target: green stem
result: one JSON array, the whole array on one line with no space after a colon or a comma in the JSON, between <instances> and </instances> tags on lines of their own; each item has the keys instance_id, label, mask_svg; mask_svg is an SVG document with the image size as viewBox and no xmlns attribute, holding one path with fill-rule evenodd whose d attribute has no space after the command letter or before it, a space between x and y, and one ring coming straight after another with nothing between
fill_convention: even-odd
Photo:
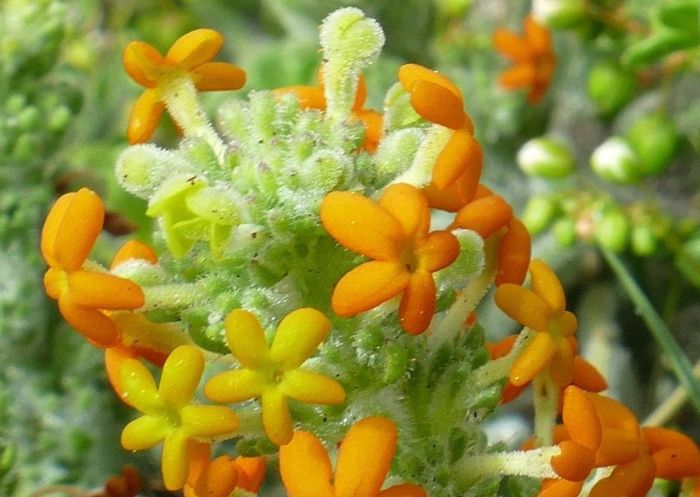
<instances>
[{"instance_id":1,"label":"green stem","mask_svg":"<svg viewBox=\"0 0 700 497\"><path fill-rule=\"evenodd\" d=\"M700 384L695 380L691 364L678 343L665 323L656 311L631 274L617 255L607 249L600 247L602 253L618 279L623 288L648 327L654 338L665 353L676 376L681 386L687 391L689 399L696 411L700 413Z\"/></svg>"},{"instance_id":2,"label":"green stem","mask_svg":"<svg viewBox=\"0 0 700 497\"><path fill-rule=\"evenodd\" d=\"M171 309L186 307L200 300L202 296L201 291L197 285L190 283L181 283L179 284L169 284L142 288L145 295L145 305L139 311L145 312L154 310Z\"/></svg>"},{"instance_id":3,"label":"green stem","mask_svg":"<svg viewBox=\"0 0 700 497\"><path fill-rule=\"evenodd\" d=\"M508 354L497 359L491 360L474 371L471 381L475 384L477 390L485 389L497 382L507 378L514 362L530 341L534 338L535 334L527 327L521 331L512 348Z\"/></svg>"},{"instance_id":4,"label":"green stem","mask_svg":"<svg viewBox=\"0 0 700 497\"><path fill-rule=\"evenodd\" d=\"M672 419L688 399L688 395L686 389L681 386L677 386L674 390L651 414L649 414L642 424L646 426L662 426ZM700 361L697 361L693 367L693 371L696 378L700 378Z\"/></svg>"},{"instance_id":5,"label":"green stem","mask_svg":"<svg viewBox=\"0 0 700 497\"><path fill-rule=\"evenodd\" d=\"M507 475L532 477L533 478L559 478L551 466L551 459L561 453L561 449L557 446L550 446L527 451L516 451L512 452L480 454L463 458L453 465L453 475L461 483L467 485L484 478Z\"/></svg>"},{"instance_id":6,"label":"green stem","mask_svg":"<svg viewBox=\"0 0 700 497\"><path fill-rule=\"evenodd\" d=\"M553 433L556 422L558 401L559 399L559 389L552 380L548 372L546 371L537 375L532 381L535 413L534 426L535 431L536 445L540 447L551 445L553 442Z\"/></svg>"}]
</instances>

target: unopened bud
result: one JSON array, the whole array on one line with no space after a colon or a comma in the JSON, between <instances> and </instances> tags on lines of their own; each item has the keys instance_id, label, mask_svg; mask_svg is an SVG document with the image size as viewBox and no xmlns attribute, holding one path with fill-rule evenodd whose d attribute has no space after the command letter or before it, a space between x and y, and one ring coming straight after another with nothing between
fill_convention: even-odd
<instances>
[{"instance_id":1,"label":"unopened bud","mask_svg":"<svg viewBox=\"0 0 700 497\"><path fill-rule=\"evenodd\" d=\"M621 184L630 184L638 181L641 176L641 171L639 163L639 159L634 151L626 141L622 138L617 136L613 136L595 149L591 157L591 166L593 170L597 175L605 180Z\"/></svg>"},{"instance_id":2,"label":"unopened bud","mask_svg":"<svg viewBox=\"0 0 700 497\"><path fill-rule=\"evenodd\" d=\"M541 232L549 225L557 211L557 206L555 202L544 196L532 196L525 207L522 217L522 220L530 233L534 235Z\"/></svg>"},{"instance_id":3,"label":"unopened bud","mask_svg":"<svg viewBox=\"0 0 700 497\"><path fill-rule=\"evenodd\" d=\"M520 168L527 174L551 179L554 178L560 178L568 175L573 171L574 165L574 159L570 150L562 143L546 137L535 138L527 142L522 146L517 155L517 162Z\"/></svg>"},{"instance_id":4,"label":"unopened bud","mask_svg":"<svg viewBox=\"0 0 700 497\"><path fill-rule=\"evenodd\" d=\"M630 228L630 223L626 214L618 207L608 206L601 212L601 216L595 226L595 235L596 239L601 246L614 252L620 252L624 250L628 243Z\"/></svg>"},{"instance_id":5,"label":"unopened bud","mask_svg":"<svg viewBox=\"0 0 700 497\"><path fill-rule=\"evenodd\" d=\"M661 114L657 114L639 119L627 133L628 142L639 158L642 172L647 175L655 175L664 170L670 163L678 147L680 137L672 121Z\"/></svg>"},{"instance_id":6,"label":"unopened bud","mask_svg":"<svg viewBox=\"0 0 700 497\"><path fill-rule=\"evenodd\" d=\"M587 0L534 0L532 6L532 11L536 20L545 25L551 28L558 29L565 29L575 27L587 19L588 9Z\"/></svg>"},{"instance_id":7,"label":"unopened bud","mask_svg":"<svg viewBox=\"0 0 700 497\"><path fill-rule=\"evenodd\" d=\"M592 69L589 76L588 85L589 96L597 105L602 114L607 115L613 114L625 105L631 99L634 94L636 86L636 81L633 74L620 68L617 64L607 61L596 64Z\"/></svg>"}]
</instances>

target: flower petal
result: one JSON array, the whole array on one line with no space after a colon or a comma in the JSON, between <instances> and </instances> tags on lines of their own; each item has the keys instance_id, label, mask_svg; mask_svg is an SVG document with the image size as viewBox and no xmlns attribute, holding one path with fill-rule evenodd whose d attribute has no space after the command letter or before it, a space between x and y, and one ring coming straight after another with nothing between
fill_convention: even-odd
<instances>
[{"instance_id":1,"label":"flower petal","mask_svg":"<svg viewBox=\"0 0 700 497\"><path fill-rule=\"evenodd\" d=\"M385 302L400 293L408 285L410 274L401 262L395 261L390 262L378 261L372 261L360 265L343 276L336 285L332 297L332 309L338 316L348 317L369 310Z\"/></svg>"},{"instance_id":2,"label":"flower petal","mask_svg":"<svg viewBox=\"0 0 700 497\"><path fill-rule=\"evenodd\" d=\"M75 271L81 268L102 229L105 210L103 202L95 192L86 188L82 188L77 192L68 193L59 198L49 213L43 227L41 241L41 247L42 253L49 265L62 268L69 272Z\"/></svg>"},{"instance_id":3,"label":"flower petal","mask_svg":"<svg viewBox=\"0 0 700 497\"><path fill-rule=\"evenodd\" d=\"M297 96L301 109L315 109L322 110L326 108L326 99L322 88L309 86L289 86L272 90L272 94L279 97L285 94L291 93Z\"/></svg>"},{"instance_id":4,"label":"flower petal","mask_svg":"<svg viewBox=\"0 0 700 497\"><path fill-rule=\"evenodd\" d=\"M481 147L472 134L465 130L460 129L454 132L437 157L434 168L432 181L439 190L443 190L456 181L461 176L466 174L470 181L470 189L476 190L482 170L483 152Z\"/></svg>"},{"instance_id":5,"label":"flower petal","mask_svg":"<svg viewBox=\"0 0 700 497\"><path fill-rule=\"evenodd\" d=\"M130 144L144 143L148 141L154 132L165 109L165 105L156 90L150 89L143 92L134 105L130 114L127 127L127 137Z\"/></svg>"},{"instance_id":6,"label":"flower petal","mask_svg":"<svg viewBox=\"0 0 700 497\"><path fill-rule=\"evenodd\" d=\"M256 398L260 396L267 385L269 380L259 372L246 369L240 369L221 373L209 379L205 385L204 391L206 396L210 399L216 402L229 403L241 402L252 398Z\"/></svg>"},{"instance_id":7,"label":"flower petal","mask_svg":"<svg viewBox=\"0 0 700 497\"><path fill-rule=\"evenodd\" d=\"M79 305L98 309L117 310L123 310L136 309L144 305L145 299L143 292L137 284L127 279L107 273L100 273L92 271L84 271L80 270L68 274L68 283L71 300Z\"/></svg>"},{"instance_id":8,"label":"flower petal","mask_svg":"<svg viewBox=\"0 0 700 497\"><path fill-rule=\"evenodd\" d=\"M321 312L312 308L302 308L294 311L284 317L278 326L270 348L269 358L271 362L286 370L298 367L315 352L318 346L327 336L331 327L330 320Z\"/></svg>"},{"instance_id":9,"label":"flower petal","mask_svg":"<svg viewBox=\"0 0 700 497\"><path fill-rule=\"evenodd\" d=\"M452 226L472 230L478 233L482 238L486 239L508 225L513 217L513 212L511 207L500 195L493 195L472 201L459 210Z\"/></svg>"},{"instance_id":10,"label":"flower petal","mask_svg":"<svg viewBox=\"0 0 700 497\"><path fill-rule=\"evenodd\" d=\"M395 424L389 419L382 417L368 417L354 424L346 435L339 448L335 474L335 497L373 496L378 494L389 469L396 450L397 438L397 430Z\"/></svg>"},{"instance_id":11,"label":"flower petal","mask_svg":"<svg viewBox=\"0 0 700 497\"><path fill-rule=\"evenodd\" d=\"M132 41L125 47L123 55L123 63L126 71L132 79L141 85L147 88L154 88L162 77L164 70L167 65L165 58L151 45L142 41Z\"/></svg>"},{"instance_id":12,"label":"flower petal","mask_svg":"<svg viewBox=\"0 0 700 497\"><path fill-rule=\"evenodd\" d=\"M279 448L279 464L282 481L289 497L335 497L332 485L333 476L330 459L325 449L317 437L311 433L297 430L289 443Z\"/></svg>"},{"instance_id":13,"label":"flower petal","mask_svg":"<svg viewBox=\"0 0 700 497\"><path fill-rule=\"evenodd\" d=\"M432 275L429 271L419 270L412 274L402 297L399 309L400 324L404 330L413 335L421 333L427 329L434 315L436 303L436 293L434 280Z\"/></svg>"},{"instance_id":14,"label":"flower petal","mask_svg":"<svg viewBox=\"0 0 700 497\"><path fill-rule=\"evenodd\" d=\"M432 272L437 271L446 267L452 263L459 256L460 248L459 243L455 236L449 231L435 231L430 233L426 239L416 249L416 256L419 261L418 267L422 270Z\"/></svg>"},{"instance_id":15,"label":"flower petal","mask_svg":"<svg viewBox=\"0 0 700 497\"><path fill-rule=\"evenodd\" d=\"M235 489L237 485L239 477L238 469L232 456L226 455L222 455L210 462L196 481L195 490L195 495L203 497L228 497Z\"/></svg>"},{"instance_id":16,"label":"flower petal","mask_svg":"<svg viewBox=\"0 0 700 497\"><path fill-rule=\"evenodd\" d=\"M423 80L417 80L412 86L410 91L412 107L418 114L429 122L441 125L454 130L465 128L469 129L468 123L469 119L463 108L463 102L461 97L456 95L450 90L431 81Z\"/></svg>"},{"instance_id":17,"label":"flower petal","mask_svg":"<svg viewBox=\"0 0 700 497\"><path fill-rule=\"evenodd\" d=\"M190 72L197 90L202 91L212 91L235 90L244 86L246 81L246 74L244 70L233 64L222 62L207 62L197 67Z\"/></svg>"},{"instance_id":18,"label":"flower petal","mask_svg":"<svg viewBox=\"0 0 700 497\"><path fill-rule=\"evenodd\" d=\"M412 237L425 235L428 231L430 223L430 214L428 202L424 194L415 186L403 183L396 183L388 187L383 194L379 202L379 206L384 209L396 219L401 225L407 237Z\"/></svg>"},{"instance_id":19,"label":"flower petal","mask_svg":"<svg viewBox=\"0 0 700 497\"><path fill-rule=\"evenodd\" d=\"M595 458L595 452L588 448L579 444L572 440L564 440L558 444L562 452L558 455L551 458L552 469L561 477L567 480L574 481L581 481L586 479L589 475L594 466Z\"/></svg>"},{"instance_id":20,"label":"flower petal","mask_svg":"<svg viewBox=\"0 0 700 497\"><path fill-rule=\"evenodd\" d=\"M574 386L570 386L565 389L563 396L563 422L566 427L569 434L574 441L594 451L599 447L602 438L602 427L594 407L585 393L579 388Z\"/></svg>"},{"instance_id":21,"label":"flower petal","mask_svg":"<svg viewBox=\"0 0 700 497\"><path fill-rule=\"evenodd\" d=\"M544 300L532 291L521 286L509 283L506 283L497 288L495 295L495 300L498 307L510 317L523 325L540 332L546 332L551 316L549 307Z\"/></svg>"},{"instance_id":22,"label":"flower petal","mask_svg":"<svg viewBox=\"0 0 700 497\"><path fill-rule=\"evenodd\" d=\"M125 359L122 363L119 373L120 383L130 404L143 413L151 415L159 415L165 406L161 400L153 377L148 369L139 361L135 359Z\"/></svg>"},{"instance_id":23,"label":"flower petal","mask_svg":"<svg viewBox=\"0 0 700 497\"><path fill-rule=\"evenodd\" d=\"M187 70L198 67L214 58L221 48L223 44L223 36L217 31L210 29L196 29L180 37L171 47L165 56L167 60L177 63L180 68Z\"/></svg>"},{"instance_id":24,"label":"flower petal","mask_svg":"<svg viewBox=\"0 0 700 497\"><path fill-rule=\"evenodd\" d=\"M558 480L548 480L544 483L541 491L537 497L578 497L585 481L573 482L566 480Z\"/></svg>"},{"instance_id":25,"label":"flower petal","mask_svg":"<svg viewBox=\"0 0 700 497\"><path fill-rule=\"evenodd\" d=\"M495 49L509 59L521 63L531 60L531 56L529 48L524 39L523 39L516 34L506 29L501 28L494 32L492 41Z\"/></svg>"},{"instance_id":26,"label":"flower petal","mask_svg":"<svg viewBox=\"0 0 700 497\"><path fill-rule=\"evenodd\" d=\"M326 230L342 245L353 251L374 259L385 261L394 259L398 256L399 248L406 238L400 222L384 209L368 198L356 193L340 191L329 192L321 204L320 212L321 220Z\"/></svg>"},{"instance_id":27,"label":"flower petal","mask_svg":"<svg viewBox=\"0 0 700 497\"><path fill-rule=\"evenodd\" d=\"M671 479L678 480L689 477L695 477L700 476L700 453L697 448L691 449L670 447L657 451L652 454L654 460L656 471L656 477L666 479Z\"/></svg>"},{"instance_id":28,"label":"flower petal","mask_svg":"<svg viewBox=\"0 0 700 497\"><path fill-rule=\"evenodd\" d=\"M609 497L613 496L640 497L646 496L647 492L652 486L655 474L654 462L651 456L643 455L628 463L622 464L617 466L608 477L602 479L594 485L589 493L589 497Z\"/></svg>"},{"instance_id":29,"label":"flower petal","mask_svg":"<svg viewBox=\"0 0 700 497\"><path fill-rule=\"evenodd\" d=\"M256 316L251 312L240 309L235 309L226 317L225 326L228 345L233 354L241 363L245 368L255 369L266 363L269 355L269 348L262 328Z\"/></svg>"},{"instance_id":30,"label":"flower petal","mask_svg":"<svg viewBox=\"0 0 700 497\"><path fill-rule=\"evenodd\" d=\"M530 263L531 286L532 290L548 303L553 313L559 313L565 310L566 304L566 300L564 291L560 281L550 266L540 259L535 259Z\"/></svg>"},{"instance_id":31,"label":"flower petal","mask_svg":"<svg viewBox=\"0 0 700 497\"><path fill-rule=\"evenodd\" d=\"M162 417L146 415L138 418L127 424L123 430L121 436L121 446L127 450L144 450L153 447L165 439L172 429Z\"/></svg>"},{"instance_id":32,"label":"flower petal","mask_svg":"<svg viewBox=\"0 0 700 497\"><path fill-rule=\"evenodd\" d=\"M573 363L574 353L570 345L566 339L558 338L554 340L555 351L551 358L549 368L549 374L555 384L561 388L565 388L566 386L570 385L573 379Z\"/></svg>"},{"instance_id":33,"label":"flower petal","mask_svg":"<svg viewBox=\"0 0 700 497\"><path fill-rule=\"evenodd\" d=\"M177 490L182 488L186 482L189 469L188 444L188 440L184 433L180 430L172 430L164 440L161 463L163 482L166 489L171 490Z\"/></svg>"},{"instance_id":34,"label":"flower petal","mask_svg":"<svg viewBox=\"0 0 700 497\"><path fill-rule=\"evenodd\" d=\"M59 310L64 319L77 331L83 335L95 345L103 348L113 346L119 343L121 332L110 318L100 311L95 309L82 306L76 304L69 298L60 298L58 302L59 306Z\"/></svg>"},{"instance_id":35,"label":"flower petal","mask_svg":"<svg viewBox=\"0 0 700 497\"><path fill-rule=\"evenodd\" d=\"M515 89L532 86L536 78L535 68L529 64L520 64L503 71L499 77L499 82L501 86L507 89Z\"/></svg>"},{"instance_id":36,"label":"flower petal","mask_svg":"<svg viewBox=\"0 0 700 497\"><path fill-rule=\"evenodd\" d=\"M574 362L573 366L574 370L574 375L572 383L583 390L591 392L599 392L608 388L607 382L600 372L590 363L577 354L574 358Z\"/></svg>"},{"instance_id":37,"label":"flower petal","mask_svg":"<svg viewBox=\"0 0 700 497\"><path fill-rule=\"evenodd\" d=\"M698 447L692 439L686 435L670 429L659 427L652 427L648 426L641 429L652 453L663 449L672 448L688 450L698 450Z\"/></svg>"},{"instance_id":38,"label":"flower petal","mask_svg":"<svg viewBox=\"0 0 700 497\"><path fill-rule=\"evenodd\" d=\"M280 388L268 388L261 396L263 424L265 431L270 440L278 446L282 446L290 442L293 436L292 425L292 421L286 397Z\"/></svg>"},{"instance_id":39,"label":"flower petal","mask_svg":"<svg viewBox=\"0 0 700 497\"><path fill-rule=\"evenodd\" d=\"M197 347L189 345L182 345L172 351L164 364L159 386L159 396L169 407L179 409L191 402L200 380L204 367L204 355Z\"/></svg>"},{"instance_id":40,"label":"flower petal","mask_svg":"<svg viewBox=\"0 0 700 497\"><path fill-rule=\"evenodd\" d=\"M266 460L265 456L247 457L238 456L235 460L236 465L239 471L238 487L246 491L257 493L263 482L266 470Z\"/></svg>"},{"instance_id":41,"label":"flower petal","mask_svg":"<svg viewBox=\"0 0 700 497\"><path fill-rule=\"evenodd\" d=\"M421 487L416 485L410 484L399 484L386 489L379 492L378 497L427 497L426 491Z\"/></svg>"},{"instance_id":42,"label":"flower petal","mask_svg":"<svg viewBox=\"0 0 700 497\"><path fill-rule=\"evenodd\" d=\"M132 407L136 408L129 400L127 395L122 386L120 375L121 367L126 359L136 359L136 353L129 348L124 346L115 346L105 349L104 359L106 372L108 380L120 399Z\"/></svg>"},{"instance_id":43,"label":"flower petal","mask_svg":"<svg viewBox=\"0 0 700 497\"><path fill-rule=\"evenodd\" d=\"M231 409L222 406L204 405L188 405L183 407L180 413L182 424L182 428L188 437L192 437L202 441L211 442L223 438L228 438L234 435L238 428L238 421L236 415Z\"/></svg>"},{"instance_id":44,"label":"flower petal","mask_svg":"<svg viewBox=\"0 0 700 497\"><path fill-rule=\"evenodd\" d=\"M145 261L153 265L158 264L157 256L151 248L145 244L136 240L129 240L119 249L112 260L110 267L110 271L124 263L131 260L140 260Z\"/></svg>"},{"instance_id":45,"label":"flower petal","mask_svg":"<svg viewBox=\"0 0 700 497\"><path fill-rule=\"evenodd\" d=\"M429 81L450 91L457 97L461 99L461 91L449 78L438 72L417 64L404 64L399 69L398 74L398 78L405 90L410 92L413 86L417 81L422 80Z\"/></svg>"},{"instance_id":46,"label":"flower petal","mask_svg":"<svg viewBox=\"0 0 700 497\"><path fill-rule=\"evenodd\" d=\"M509 374L509 380L516 386L520 386L530 381L547 365L555 351L554 343L551 336L547 333L537 333L536 337L532 340L515 360Z\"/></svg>"},{"instance_id":47,"label":"flower petal","mask_svg":"<svg viewBox=\"0 0 700 497\"><path fill-rule=\"evenodd\" d=\"M550 54L552 53L552 47L551 34L546 27L538 23L532 15L528 15L524 21L524 31L525 41L531 53L540 56Z\"/></svg>"},{"instance_id":48,"label":"flower petal","mask_svg":"<svg viewBox=\"0 0 700 497\"><path fill-rule=\"evenodd\" d=\"M531 238L527 229L519 219L514 218L509 222L507 231L501 239L498 254L498 271L495 280L495 284L499 286L505 283L512 283L518 285L522 284L526 276L530 260L531 252Z\"/></svg>"},{"instance_id":49,"label":"flower petal","mask_svg":"<svg viewBox=\"0 0 700 497\"><path fill-rule=\"evenodd\" d=\"M301 369L294 369L285 373L280 384L280 388L286 396L301 402L317 404L335 405L344 402L345 398L345 392L342 386L336 381L324 375Z\"/></svg>"}]
</instances>

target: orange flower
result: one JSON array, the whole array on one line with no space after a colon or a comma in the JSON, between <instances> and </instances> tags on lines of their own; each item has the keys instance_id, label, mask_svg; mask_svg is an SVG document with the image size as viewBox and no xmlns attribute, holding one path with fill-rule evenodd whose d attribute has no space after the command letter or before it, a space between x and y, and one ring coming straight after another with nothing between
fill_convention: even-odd
<instances>
[{"instance_id":1,"label":"orange flower","mask_svg":"<svg viewBox=\"0 0 700 497\"><path fill-rule=\"evenodd\" d=\"M264 478L266 467L266 457L239 457L234 458L228 455L223 455L211 460L211 449L210 444L190 441L191 455L188 478L183 490L185 497L228 497L237 488L253 493L257 493Z\"/></svg>"},{"instance_id":2,"label":"orange flower","mask_svg":"<svg viewBox=\"0 0 700 497\"><path fill-rule=\"evenodd\" d=\"M142 143L148 140L153 133L165 108L165 104L162 92L163 85L183 76L189 77L198 91L210 91L231 90L241 88L245 83L245 72L235 65L221 62L210 62L219 51L223 43L222 34L210 29L197 29L178 38L164 57L150 44L140 41L132 41L125 48L123 58L125 69L131 78L146 89L137 101L130 115L127 134L130 144Z\"/></svg>"},{"instance_id":3,"label":"orange flower","mask_svg":"<svg viewBox=\"0 0 700 497\"><path fill-rule=\"evenodd\" d=\"M382 116L379 112L369 109L365 109L364 106L367 96L367 89L364 76L360 75L358 82L358 88L352 108L352 117L362 122L365 128L365 138L363 144L363 148L368 151L375 152L379 142L383 131L383 120ZM302 109L309 109L326 110L326 100L323 82L323 69L321 66L317 73L317 78L318 86L294 86L278 88L273 90L273 94L279 96L290 93L296 95Z\"/></svg>"},{"instance_id":4,"label":"orange flower","mask_svg":"<svg viewBox=\"0 0 700 497\"><path fill-rule=\"evenodd\" d=\"M391 461L396 451L397 431L395 424L389 419L381 417L370 417L357 422L348 432L340 445L334 475L328 454L318 438L310 432L296 431L291 442L280 448L280 471L283 483L290 497L426 497L426 493L421 487L411 484L399 484L384 490L380 490L391 465Z\"/></svg>"},{"instance_id":5,"label":"orange flower","mask_svg":"<svg viewBox=\"0 0 700 497\"><path fill-rule=\"evenodd\" d=\"M368 310L402 293L399 311L401 326L410 334L419 334L427 328L434 314L436 302L435 285L432 273L451 264L459 255L459 244L455 236L446 231L429 232L430 212L426 197L416 187L406 184L394 184L385 190L378 204L368 198L356 193L335 191L328 194L321 204L321 221L328 232L340 243L349 249L373 259L357 267L342 277L336 285L332 297L332 307L335 313L346 318Z\"/></svg>"},{"instance_id":6,"label":"orange flower","mask_svg":"<svg viewBox=\"0 0 700 497\"><path fill-rule=\"evenodd\" d=\"M494 47L506 57L513 61L515 65L501 74L499 81L504 88L509 89L530 88L527 98L529 103L534 104L540 101L550 85L556 65L556 57L553 50L550 32L530 15L525 18L524 25L524 33L522 37L506 29L498 29L494 34L493 39Z\"/></svg>"},{"instance_id":7,"label":"orange flower","mask_svg":"<svg viewBox=\"0 0 700 497\"><path fill-rule=\"evenodd\" d=\"M41 251L49 267L43 280L47 294L58 301L60 312L66 321L98 347L107 347L117 344L120 338L120 331L104 310L127 310L136 309L144 305L144 294L138 285L126 279L104 272L83 268L89 253L102 229L105 209L99 197L89 189L83 188L77 192L65 194L58 199L48 214L41 234Z\"/></svg>"},{"instance_id":8,"label":"orange flower","mask_svg":"<svg viewBox=\"0 0 700 497\"><path fill-rule=\"evenodd\" d=\"M510 283L503 284L496 290L495 301L499 308L521 324L533 330L536 334L535 338L528 344L515 361L509 375L509 379L515 386L525 385L546 368L554 383L561 387L571 384L573 377L574 350L569 340L577 328L577 321L574 314L565 310L565 295L560 282L549 266L541 260L533 260L529 267L532 278L532 290Z\"/></svg>"}]
</instances>

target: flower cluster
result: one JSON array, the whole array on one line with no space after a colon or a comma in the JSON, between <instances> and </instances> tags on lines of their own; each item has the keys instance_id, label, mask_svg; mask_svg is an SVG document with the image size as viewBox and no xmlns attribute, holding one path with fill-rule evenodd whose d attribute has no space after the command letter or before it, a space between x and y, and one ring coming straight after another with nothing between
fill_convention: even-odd
<instances>
[{"instance_id":1,"label":"flower cluster","mask_svg":"<svg viewBox=\"0 0 700 497\"><path fill-rule=\"evenodd\" d=\"M216 131L199 105L197 91L238 89L246 78L237 66L209 61L221 49L221 34L200 29L178 39L165 57L143 42L130 42L123 57L128 74L147 89L134 106L128 133L132 145L120 158L116 169L121 186L148 202L147 214L160 220L152 236L154 250L139 242L127 242L107 269L87 258L101 229L104 206L87 188L61 197L49 213L42 236L42 251L47 262L46 290L56 300L66 320L106 353L106 372L121 400L142 414L123 428L121 443L129 451L162 445L161 464L164 487L195 497L257 494L263 482L268 457L278 461L281 480L290 496L426 497L494 494L503 475L527 475L546 480L540 496L576 496L595 468L614 468L592 486L597 495L644 495L655 476L676 479L700 476L700 452L689 438L664 428L641 428L629 410L599 393L607 386L593 366L577 355L576 318L568 309L562 285L546 262L530 259L530 235L507 201L480 182L484 156L459 88L444 75L415 64L404 64L386 97L383 114L363 108L368 93L362 71L375 60L384 41L380 27L356 8L331 13L319 30L325 60L316 85L257 91L220 107ZM535 448L515 455L488 447L481 423L502 399L509 400L530 382L535 383ZM512 53L533 86L530 101L540 98L554 65L546 34L529 18L526 23L528 49ZM490 288L496 286L495 303L526 329L488 350L473 311ZM144 143L167 108L185 135L179 149L169 151ZM142 357L161 369L159 384ZM439 225L430 210L442 211ZM398 484L383 489L385 479ZM523 286L529 268L530 288ZM497 40L512 40L502 31Z\"/></svg>"}]
</instances>

